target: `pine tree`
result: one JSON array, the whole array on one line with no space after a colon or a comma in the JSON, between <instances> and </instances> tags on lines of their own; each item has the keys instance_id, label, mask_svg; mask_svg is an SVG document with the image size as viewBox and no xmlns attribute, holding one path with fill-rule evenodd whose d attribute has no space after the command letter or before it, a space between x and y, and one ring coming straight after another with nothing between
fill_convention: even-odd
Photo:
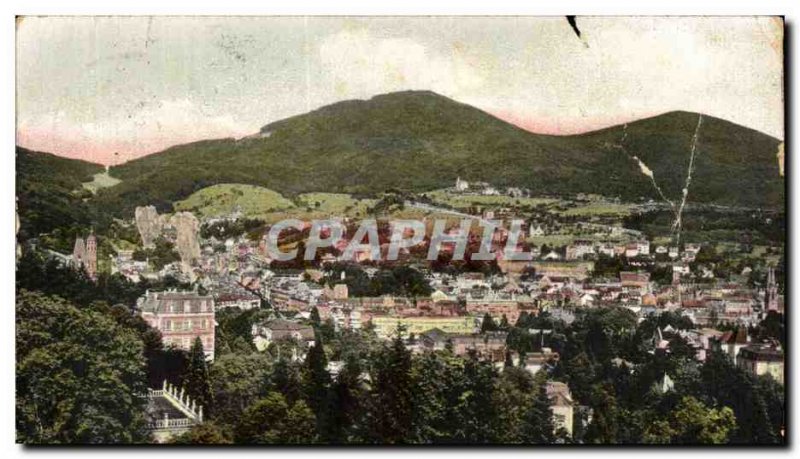
<instances>
[{"instance_id":1,"label":"pine tree","mask_svg":"<svg viewBox=\"0 0 800 459\"><path fill-rule=\"evenodd\" d=\"M497 331L498 327L491 315L488 313L486 313L483 318L481 325L481 334L492 331Z\"/></svg>"},{"instance_id":2,"label":"pine tree","mask_svg":"<svg viewBox=\"0 0 800 459\"><path fill-rule=\"evenodd\" d=\"M515 327L526 328L528 327L529 317L529 315L527 311L522 311L518 317L518 318L515 324Z\"/></svg>"},{"instance_id":3,"label":"pine tree","mask_svg":"<svg viewBox=\"0 0 800 459\"><path fill-rule=\"evenodd\" d=\"M618 433L618 411L616 399L613 393L614 389L608 384L597 384L593 389L591 400L591 405L593 412L592 422L589 425L586 434L586 438L587 442L598 444L610 444L617 443Z\"/></svg>"},{"instance_id":4,"label":"pine tree","mask_svg":"<svg viewBox=\"0 0 800 459\"><path fill-rule=\"evenodd\" d=\"M399 326L397 332L390 346L382 351L382 358L378 359L377 373L372 395L371 417L373 432L373 440L378 443L395 444L405 443L410 436L412 424L413 406L413 400L411 370L412 361L410 352L405 348L402 337L402 330Z\"/></svg>"},{"instance_id":5,"label":"pine tree","mask_svg":"<svg viewBox=\"0 0 800 459\"><path fill-rule=\"evenodd\" d=\"M360 411L362 407L361 401L364 394L361 385L361 366L357 357L349 354L343 367L332 386L330 393L331 401L331 415L329 422L326 440L330 443L342 444L358 441L360 427L359 423Z\"/></svg>"},{"instance_id":6,"label":"pine tree","mask_svg":"<svg viewBox=\"0 0 800 459\"><path fill-rule=\"evenodd\" d=\"M463 391L463 359L448 353L426 353L413 363L414 399L412 442L420 444L440 443L450 443L457 441L456 435L461 426L458 419L460 401Z\"/></svg>"},{"instance_id":7,"label":"pine tree","mask_svg":"<svg viewBox=\"0 0 800 459\"><path fill-rule=\"evenodd\" d=\"M542 381L535 393L531 398L525 417L525 425L523 430L526 443L545 444L553 443L555 439L554 434L554 427L550 405L550 400L547 394L546 387L546 382Z\"/></svg>"},{"instance_id":8,"label":"pine tree","mask_svg":"<svg viewBox=\"0 0 800 459\"><path fill-rule=\"evenodd\" d=\"M199 405L203 407L204 416L208 416L211 411L213 404L213 398L211 386L209 370L202 342L197 336L189 352L188 365L181 379L184 387L189 397Z\"/></svg>"},{"instance_id":9,"label":"pine tree","mask_svg":"<svg viewBox=\"0 0 800 459\"><path fill-rule=\"evenodd\" d=\"M510 328L510 324L506 315L504 314L503 314L499 325L498 328L505 331L509 329Z\"/></svg>"},{"instance_id":10,"label":"pine tree","mask_svg":"<svg viewBox=\"0 0 800 459\"><path fill-rule=\"evenodd\" d=\"M489 362L478 360L473 352L464 364L464 392L461 398L462 404L460 408L459 420L461 428L461 435L459 440L468 443L487 443L493 441L496 434L493 429L495 425L495 412L493 403L494 379L496 375L493 365Z\"/></svg>"},{"instance_id":11,"label":"pine tree","mask_svg":"<svg viewBox=\"0 0 800 459\"><path fill-rule=\"evenodd\" d=\"M317 307L315 306L311 309L310 316L310 320L315 330L319 328L322 323L320 315Z\"/></svg>"},{"instance_id":12,"label":"pine tree","mask_svg":"<svg viewBox=\"0 0 800 459\"><path fill-rule=\"evenodd\" d=\"M318 433L319 431L325 437L327 433L328 420L331 416L329 403L330 401L330 392L331 379L330 374L327 369L327 360L319 334L318 334L314 345L310 347L305 361L304 376L305 399L306 399L309 407L316 416Z\"/></svg>"},{"instance_id":13,"label":"pine tree","mask_svg":"<svg viewBox=\"0 0 800 459\"><path fill-rule=\"evenodd\" d=\"M273 371L269 381L268 388L283 395L289 404L294 404L301 396L300 390L301 382L297 367L286 359L282 358L275 363Z\"/></svg>"}]
</instances>

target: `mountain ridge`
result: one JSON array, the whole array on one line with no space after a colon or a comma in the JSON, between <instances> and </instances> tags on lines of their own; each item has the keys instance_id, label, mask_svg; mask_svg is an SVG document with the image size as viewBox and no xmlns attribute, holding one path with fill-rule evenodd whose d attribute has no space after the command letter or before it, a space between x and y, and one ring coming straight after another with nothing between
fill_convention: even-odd
<instances>
[{"instance_id":1,"label":"mountain ridge","mask_svg":"<svg viewBox=\"0 0 800 459\"><path fill-rule=\"evenodd\" d=\"M405 91L374 96L370 99L341 101L305 113L266 124L253 137L212 139L179 145L111 168L111 175L124 181L119 185L99 191L97 199L119 214L129 214L136 205L151 203L165 209L199 189L217 183L238 183L265 186L287 195L316 191L374 194L392 188L421 192L452 185L457 176L469 181L485 181L495 185L525 187L537 194L571 194L589 192L634 201L659 198L649 179L642 173L633 155L647 165L666 194L676 199L680 196L687 169L691 139L699 114L677 110L627 123L627 139L622 146L623 125L567 136L532 133L482 110L429 91ZM690 192L690 202L777 208L783 208L784 192L775 154L779 140L754 130L703 114L704 123L699 136L695 181Z\"/></svg>"}]
</instances>

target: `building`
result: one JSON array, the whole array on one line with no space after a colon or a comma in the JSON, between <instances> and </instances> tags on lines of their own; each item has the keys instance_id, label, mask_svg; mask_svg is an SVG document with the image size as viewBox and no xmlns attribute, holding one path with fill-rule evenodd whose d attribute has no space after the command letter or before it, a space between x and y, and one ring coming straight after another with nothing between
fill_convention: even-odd
<instances>
[{"instance_id":1,"label":"building","mask_svg":"<svg viewBox=\"0 0 800 459\"><path fill-rule=\"evenodd\" d=\"M435 328L422 333L419 337L420 349L431 351L440 351L445 349L449 340L450 340L451 335L437 328Z\"/></svg>"},{"instance_id":2,"label":"building","mask_svg":"<svg viewBox=\"0 0 800 459\"><path fill-rule=\"evenodd\" d=\"M730 356L734 363L737 363L741 349L748 346L750 343L750 338L748 335L746 327L741 326L735 331L725 331L722 335L716 342L718 349Z\"/></svg>"},{"instance_id":3,"label":"building","mask_svg":"<svg viewBox=\"0 0 800 459\"><path fill-rule=\"evenodd\" d=\"M96 280L97 266L97 243L93 231L86 239L86 241L79 237L76 239L73 251L72 263L75 268L83 268L92 280Z\"/></svg>"},{"instance_id":4,"label":"building","mask_svg":"<svg viewBox=\"0 0 800 459\"><path fill-rule=\"evenodd\" d=\"M529 228L529 237L540 237L545 235L545 231L543 229L541 225L534 225L532 222Z\"/></svg>"},{"instance_id":5,"label":"building","mask_svg":"<svg viewBox=\"0 0 800 459\"><path fill-rule=\"evenodd\" d=\"M473 353L479 358L484 359L488 359L495 362L501 362L505 359L507 332L490 332L483 334L462 334L452 335L450 339L453 345L453 353L459 356L466 357Z\"/></svg>"},{"instance_id":6,"label":"building","mask_svg":"<svg viewBox=\"0 0 800 459\"><path fill-rule=\"evenodd\" d=\"M465 191L469 189L469 183L466 181L462 180L458 177L455 184L455 190L458 191Z\"/></svg>"},{"instance_id":7,"label":"building","mask_svg":"<svg viewBox=\"0 0 800 459\"><path fill-rule=\"evenodd\" d=\"M406 336L411 333L418 335L426 331L437 328L446 333L459 334L470 334L477 331L477 324L476 319L468 316L446 316L442 317L430 316L407 317L391 316L371 316L370 320L375 328L375 332L379 337L384 338L392 337L395 333L398 326L404 327Z\"/></svg>"},{"instance_id":8,"label":"building","mask_svg":"<svg viewBox=\"0 0 800 459\"><path fill-rule=\"evenodd\" d=\"M537 275L546 276L551 278L556 277L561 277L573 279L580 281L587 280L594 269L594 263L590 261L577 261L569 262L547 261L532 261L527 265L534 269Z\"/></svg>"},{"instance_id":9,"label":"building","mask_svg":"<svg viewBox=\"0 0 800 459\"><path fill-rule=\"evenodd\" d=\"M548 381L546 384L546 392L551 404L550 408L553 414L554 431L557 433L563 429L571 438L573 434L574 410L575 403L572 398L570 390L566 383L554 381Z\"/></svg>"},{"instance_id":10,"label":"building","mask_svg":"<svg viewBox=\"0 0 800 459\"><path fill-rule=\"evenodd\" d=\"M465 308L467 313L476 316L483 316L487 313L496 320L501 320L504 315L507 321L512 324L516 323L523 308L530 309L534 306L530 302L530 298L527 298L528 301L519 301L513 296L506 298L473 298L468 295L466 299L466 303Z\"/></svg>"},{"instance_id":11,"label":"building","mask_svg":"<svg viewBox=\"0 0 800 459\"><path fill-rule=\"evenodd\" d=\"M640 255L639 249L639 245L637 243L633 242L625 245L624 252L624 256L627 258L634 258Z\"/></svg>"},{"instance_id":12,"label":"building","mask_svg":"<svg viewBox=\"0 0 800 459\"><path fill-rule=\"evenodd\" d=\"M533 375L539 372L541 369L550 367L553 365L557 364L560 358L559 354L548 347L543 347L540 352L533 352L527 353L524 357L524 368Z\"/></svg>"},{"instance_id":13,"label":"building","mask_svg":"<svg viewBox=\"0 0 800 459\"><path fill-rule=\"evenodd\" d=\"M736 363L739 368L754 376L769 375L779 383L784 385L784 354L780 346L765 344L754 344L742 348L739 352Z\"/></svg>"},{"instance_id":14,"label":"building","mask_svg":"<svg viewBox=\"0 0 800 459\"><path fill-rule=\"evenodd\" d=\"M360 310L356 308L346 308L334 306L330 308L328 316L333 322L336 330L359 330L361 327L362 316Z\"/></svg>"},{"instance_id":15,"label":"building","mask_svg":"<svg viewBox=\"0 0 800 459\"><path fill-rule=\"evenodd\" d=\"M578 260L583 259L586 255L595 255L595 251L594 242L587 240L577 240L572 244L568 245L566 249L566 254L565 256L566 260Z\"/></svg>"},{"instance_id":16,"label":"building","mask_svg":"<svg viewBox=\"0 0 800 459\"><path fill-rule=\"evenodd\" d=\"M241 310L245 310L256 309L260 307L260 298L252 293L246 292L232 292L230 293L224 293L216 296L215 301L215 306L216 310L231 308L237 308Z\"/></svg>"},{"instance_id":17,"label":"building","mask_svg":"<svg viewBox=\"0 0 800 459\"><path fill-rule=\"evenodd\" d=\"M620 282L623 289L632 289L646 290L650 281L650 273L643 271L630 272L628 271L620 271Z\"/></svg>"},{"instance_id":18,"label":"building","mask_svg":"<svg viewBox=\"0 0 800 459\"><path fill-rule=\"evenodd\" d=\"M251 332L254 344L259 351L264 351L272 342L286 340L293 340L307 347L313 346L315 342L315 337L313 328L309 325L305 325L287 320L276 319L260 324L253 324Z\"/></svg>"},{"instance_id":19,"label":"building","mask_svg":"<svg viewBox=\"0 0 800 459\"><path fill-rule=\"evenodd\" d=\"M215 318L214 301L211 296L200 295L197 291L179 291L171 290L162 292L148 292L137 301L137 310L140 315L148 324L161 332L164 346L173 346L188 351L198 336L202 343L207 359L213 360L214 356L215 334Z\"/></svg>"}]
</instances>

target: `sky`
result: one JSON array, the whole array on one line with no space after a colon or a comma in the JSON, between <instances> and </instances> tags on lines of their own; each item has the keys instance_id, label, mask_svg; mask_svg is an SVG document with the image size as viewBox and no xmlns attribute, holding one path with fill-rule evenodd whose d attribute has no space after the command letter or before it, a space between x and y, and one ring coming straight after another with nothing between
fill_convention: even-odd
<instances>
[{"instance_id":1,"label":"sky","mask_svg":"<svg viewBox=\"0 0 800 459\"><path fill-rule=\"evenodd\" d=\"M578 17L579 39L564 17L27 17L17 23L17 144L27 148L112 165L165 149L172 145L210 138L247 136L268 123L342 100L369 98L377 94L403 90L430 90L484 110L532 132L564 135L588 131L673 110L693 111L719 117L783 139L783 33L781 20L765 17Z\"/></svg>"}]
</instances>

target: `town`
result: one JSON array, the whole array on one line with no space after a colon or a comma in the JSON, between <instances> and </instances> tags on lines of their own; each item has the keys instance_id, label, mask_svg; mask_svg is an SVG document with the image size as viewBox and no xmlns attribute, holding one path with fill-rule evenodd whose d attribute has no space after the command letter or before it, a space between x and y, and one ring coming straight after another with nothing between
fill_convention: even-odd
<instances>
[{"instance_id":1,"label":"town","mask_svg":"<svg viewBox=\"0 0 800 459\"><path fill-rule=\"evenodd\" d=\"M792 445L789 382L790 253L785 143L785 16L530 16L520 15L340 16L303 14L294 16L143 16L17 15L15 19L15 272L14 347L15 441L21 445L427 446L448 447L740 446L776 449Z\"/></svg>"},{"instance_id":2,"label":"town","mask_svg":"<svg viewBox=\"0 0 800 459\"><path fill-rule=\"evenodd\" d=\"M462 359L484 361L498 372L518 367L534 378L543 378L553 420L552 434L562 442L582 441L592 420L592 410L574 396L569 377L564 378L565 329L587 313L623 313L648 354L668 359L675 353L702 365L713 353L722 353L743 373L784 383L784 359L781 334L764 331L764 324L784 315L784 296L776 275L779 248L768 246L762 257L754 257L743 248L733 245L722 255L719 244L661 238L655 243L640 230L624 227L627 213L652 212L653 203L633 206L619 215L620 204L608 204L596 197L579 196L569 201L527 197L527 191L518 189L498 190L487 184L468 184L459 178L453 188L415 199L425 200L423 218L394 225L384 217L362 221L344 218L309 221L282 220L272 226L249 218L236 206L224 214L198 219L189 211L162 217L153 207L137 207L135 220L126 224L137 228L136 248L109 253L106 269L134 284L174 281L174 288L147 291L127 307L160 334L164 347L191 353L198 344L208 365L233 350L227 329L232 321L245 320L247 344L236 345L302 365L313 348L326 348L332 355L326 359L326 370L333 378L342 371L348 350L328 347L343 336L372 336L379 341L399 340L412 355L447 352ZM172 441L202 422L202 407L187 394L165 378L161 387L149 388L150 430L157 441ZM93 234L76 239L72 255L48 251L51 260L98 280L98 236ZM662 393L670 392L681 375L667 366L655 376L654 385ZM551 210L611 207L610 212L592 210L578 218ZM612 361L634 373L638 365L616 355ZM415 207L406 197L388 196L406 208ZM647 337L639 337L643 322L649 325ZM512 219L507 230L500 219Z\"/></svg>"}]
</instances>

